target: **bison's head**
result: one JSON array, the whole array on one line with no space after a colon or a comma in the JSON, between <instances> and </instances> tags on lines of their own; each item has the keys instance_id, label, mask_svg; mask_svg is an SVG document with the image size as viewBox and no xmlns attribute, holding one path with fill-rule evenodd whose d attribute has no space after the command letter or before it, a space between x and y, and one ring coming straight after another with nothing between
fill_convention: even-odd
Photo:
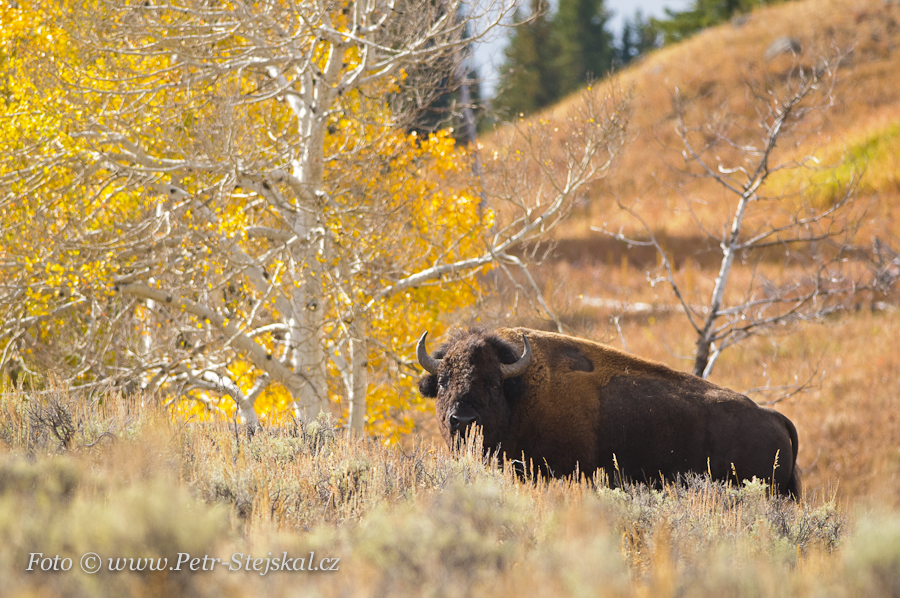
<instances>
[{"instance_id":1,"label":"bison's head","mask_svg":"<svg viewBox=\"0 0 900 598\"><path fill-rule=\"evenodd\" d=\"M419 390L423 396L436 398L436 409L442 434L450 447L455 444L454 437L464 436L470 426L479 426L482 430L484 448L498 448L508 427L514 403L524 392L524 383L520 378L532 361L531 346L523 334L524 350L521 356L516 353L516 348L496 336L477 331L457 334L453 339L435 352L434 356L429 355L425 347L426 331L417 344L417 359L427 373L420 379Z\"/></svg>"}]
</instances>

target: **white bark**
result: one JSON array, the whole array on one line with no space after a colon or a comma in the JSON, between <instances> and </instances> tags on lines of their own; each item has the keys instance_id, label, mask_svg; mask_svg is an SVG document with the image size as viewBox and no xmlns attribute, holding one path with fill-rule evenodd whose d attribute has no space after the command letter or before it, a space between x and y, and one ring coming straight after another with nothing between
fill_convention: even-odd
<instances>
[{"instance_id":1,"label":"white bark","mask_svg":"<svg viewBox=\"0 0 900 598\"><path fill-rule=\"evenodd\" d=\"M202 4L185 10L185 17L203 25L198 31L219 41L227 23L247 36L246 52L221 55L195 40L183 47L176 32L163 33L165 23L161 20L158 47L171 46L177 53L176 62L194 66L196 79L260 68L270 79L292 113L298 142L291 153L290 174L279 168L262 175L238 167L235 182L258 193L289 227L289 234L256 226L246 233L284 241L291 257L283 275L292 285L287 298L274 294L278 312L286 327L283 355L278 359L265 352L249 336L224 320L212 306L186 299L178 288L159 293L146 285L124 284L123 292L151 300L150 295L168 296L175 306L225 328L230 343L275 380L286 384L293 395L296 416L306 420L329 408L326 373L325 315L327 307L323 291L327 241L322 220L326 128L342 94L393 74L406 65L427 63L431 58L454 52L463 42L464 22L457 22L458 3L450 2L432 21L422 20L423 28L411 27L415 34L388 41L386 37L390 23L419 19L392 0L386 3L353 3L349 22L336 29L328 9L319 4L298 6L299 14L278 16L268 8L260 8L260 15L242 9L231 12L215 10L208 14ZM221 164L204 157L180 159L153 155L143 148L135 131L124 133L95 131L89 135L113 146L97 156L134 172L221 173L233 171L233 164ZM365 348L364 327L358 323L350 341L351 365L350 388L354 427L362 424L365 405ZM218 246L228 248L228 260L246 265L241 270L261 294L272 287L265 274L266 266L242 252L234 243L213 239ZM490 18L477 20L478 36L500 23L513 9L515 3L505 0L484 13ZM188 194L173 185L162 189L172 201L191 201ZM194 199L193 208L215 223L217 216ZM265 46L273 30L281 40L278 46ZM356 51L357 65L347 68L348 51ZM295 31L283 29L290 21L300 25ZM211 21L219 24L212 31L202 28Z\"/></svg>"},{"instance_id":2,"label":"white bark","mask_svg":"<svg viewBox=\"0 0 900 598\"><path fill-rule=\"evenodd\" d=\"M223 330L237 350L257 367L265 372L274 380L286 386L295 396L299 395L306 382L301 374L296 373L276 359L235 324L208 307L181 296L140 284L126 284L119 287L119 291L124 294L154 301L171 309L190 313L204 321L208 321L211 326Z\"/></svg>"},{"instance_id":3,"label":"white bark","mask_svg":"<svg viewBox=\"0 0 900 598\"><path fill-rule=\"evenodd\" d=\"M107 352L86 357L82 370L97 368L95 379L140 380L148 390L196 389L233 398L244 421L255 423L254 400L271 381L288 389L298 418L309 419L330 408L328 365L341 368L352 430L362 431L366 422L370 318L391 298L416 286L464 279L493 262L517 263L519 247L544 235L565 216L578 190L605 173L621 142L621 103L590 96L586 113L554 124L569 128L560 161L543 156L557 127L510 126L502 144L524 148L515 160L487 159L476 186L491 204L504 203L503 218L472 246L467 232L439 244L429 237L418 254L404 253L405 231L428 236L409 213L388 236L380 229L394 224L381 208L399 209L387 184L376 198L361 178L378 178L394 157L368 168L383 146L350 128L346 141L329 129L345 121L390 131L398 122L387 122L382 87L403 69L435 77L464 47L504 20L516 8L512 0L498 0L480 16L467 4L475 29L465 38L459 2L423 3L392 1L353 3L339 25L332 22L324 3L229 5L187 2L177 9L155 3L122 7L114 26L77 24L84 43L122 70L104 75L88 101L89 78L70 90L69 102L91 118L72 134L90 148L74 187L89 189L100 206L112 186L143 212L123 215L106 238L74 226L64 229L71 247L118 263L113 283L120 293L111 301L104 290L72 299L73 313L94 305L87 328ZM140 301L153 309L145 345L120 332ZM24 312L0 329L9 338L22 339L33 316ZM129 367L103 365L115 346ZM392 177L427 178L416 163ZM243 361L253 366L247 377L232 381L230 371L244 371ZM385 248L353 240L382 236ZM96 326L99 312L111 321L109 326ZM354 230L336 232L345 221L353 222ZM61 299L46 317L61 314ZM6 344L0 362L15 351ZM123 52L136 61L115 62Z\"/></svg>"},{"instance_id":4,"label":"white bark","mask_svg":"<svg viewBox=\"0 0 900 598\"><path fill-rule=\"evenodd\" d=\"M849 243L863 220L854 209L856 180L851 179L829 205L822 206L803 192L790 195L783 188L766 187L771 175L777 171L806 169L817 161L812 157L780 156L779 147L797 147L812 133L803 122L811 111L828 109L834 102L834 70L808 71L799 66L783 80L767 80L747 88L756 101L751 127L742 126L747 115L702 112L697 125L690 127L686 124L686 105L677 91L674 98L676 131L683 147L683 180L702 178L710 180L733 203L725 208L732 217L721 225L710 216L694 213L693 198L684 197L701 236L718 241L722 256L707 305L697 306L687 300L696 288L680 289L674 266L653 232L659 225L640 215L635 205L619 205L640 223L650 240L627 239L620 233L609 233L628 244L655 247L665 275L651 279L651 283L668 282L696 334L693 373L707 379L724 350L752 336L800 322L820 320L850 304L846 300L874 287L873 283L847 276L844 263L859 258L861 252ZM765 250L776 247L801 254L806 265L800 276L794 271L780 278L762 270L754 270L748 282L735 294L735 256L759 266ZM757 139L747 139L747 130L760 131ZM753 215L754 206L765 206L765 213ZM721 238L716 239L712 231L723 227ZM841 60L837 53L832 69Z\"/></svg>"},{"instance_id":5,"label":"white bark","mask_svg":"<svg viewBox=\"0 0 900 598\"><path fill-rule=\"evenodd\" d=\"M348 427L352 432L360 434L364 432L367 409L366 397L367 393L368 379L367 371L368 361L367 330L363 321L356 319L349 324L349 394L348 398L349 408L349 418Z\"/></svg>"},{"instance_id":6,"label":"white bark","mask_svg":"<svg viewBox=\"0 0 900 598\"><path fill-rule=\"evenodd\" d=\"M740 249L750 247L739 242L747 208L750 202L756 199L756 193L770 175L770 159L783 132L785 123L792 115L795 108L815 88L812 79L803 85L784 102L775 106L773 110L773 121L765 127L764 147L754 169L749 172L743 185L736 185L723 175L721 165L717 172L710 168L692 146L684 128L683 115L679 114L679 133L686 148L686 153L694 159L709 177L716 181L727 190L738 195L738 201L728 234L721 242L722 258L710 300L707 318L698 335L694 369L693 373L704 378L709 376L722 348L716 349L717 331L714 326L721 316L724 297L736 252ZM742 167L734 171L746 172Z\"/></svg>"}]
</instances>

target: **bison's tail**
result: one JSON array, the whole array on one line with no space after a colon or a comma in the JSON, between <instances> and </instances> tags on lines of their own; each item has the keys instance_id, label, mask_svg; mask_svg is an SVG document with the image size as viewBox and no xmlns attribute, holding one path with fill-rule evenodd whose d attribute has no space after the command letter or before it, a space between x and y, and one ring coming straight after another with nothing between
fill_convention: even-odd
<instances>
[{"instance_id":1,"label":"bison's tail","mask_svg":"<svg viewBox=\"0 0 900 598\"><path fill-rule=\"evenodd\" d=\"M797 457L799 449L798 437L796 429L792 422L786 416L782 415L782 418L789 432L792 448L792 465L791 476L788 482L787 491L790 497L797 501L801 499L802 490L801 477L801 471L797 464Z\"/></svg>"}]
</instances>

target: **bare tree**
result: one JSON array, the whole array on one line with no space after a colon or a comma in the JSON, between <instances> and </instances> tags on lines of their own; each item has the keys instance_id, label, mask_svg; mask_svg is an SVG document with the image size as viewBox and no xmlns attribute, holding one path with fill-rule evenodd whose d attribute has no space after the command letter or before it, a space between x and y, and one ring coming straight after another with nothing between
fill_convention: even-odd
<instances>
[{"instance_id":1,"label":"bare tree","mask_svg":"<svg viewBox=\"0 0 900 598\"><path fill-rule=\"evenodd\" d=\"M400 0L359 2L167 3L110 4L102 15L73 9L70 29L78 43L77 61L46 67L58 80L71 110L64 124L68 145L43 142L48 162L66 176L51 177L35 169L27 189L21 185L21 170L0 180L5 196L37 205L36 238L46 239L36 261L48 267L25 267L25 255L5 264L2 306L3 359L40 374L60 376L73 385L130 383L154 394L231 397L245 422L256 423L255 401L274 382L289 393L297 417L307 419L329 408L329 389L340 385L347 402L351 429L363 429L373 336L422 290L469 279L495 263L527 267L511 250L546 234L565 216L577 190L606 173L621 144L623 98L588 93L581 111L557 122L512 124L493 158L484 160L481 187L490 210L480 214L464 191L472 168L440 170L426 154L435 141L413 141L397 127L405 117L388 109L387 95L399 93L405 72L425 73L462 54L457 50L500 22L515 7L508 1L469 9L470 38L464 38L459 1L417 3ZM566 132L563 162L550 163L544 152L553 128ZM84 209L66 210L75 197L84 198Z\"/></svg>"},{"instance_id":2,"label":"bare tree","mask_svg":"<svg viewBox=\"0 0 900 598\"><path fill-rule=\"evenodd\" d=\"M707 299L700 301L697 285L681 274L657 233L659 221L646 215L639 202L618 205L639 222L647 239L630 239L620 231L602 230L627 244L653 246L659 255L660 272L648 276L652 285L663 281L672 290L696 335L693 374L707 378L723 351L755 335L764 335L803 322L818 321L847 307L849 298L872 287L863 267L853 266L856 251L852 242L865 214L856 200L857 173L824 193L807 183L820 164L813 154L796 155L815 131L813 116L831 107L835 99L835 72L840 62L839 54L808 68L797 62L791 70L756 83L748 81L746 90L755 112L749 117L736 114L724 106L712 114L692 117L700 124L691 124L691 104L677 89L673 98L674 121L683 163L678 169L684 209L704 243L697 252L715 252L718 269ZM702 195L697 195L688 188L690 182L707 182ZM736 278L736 263L750 273Z\"/></svg>"}]
</instances>

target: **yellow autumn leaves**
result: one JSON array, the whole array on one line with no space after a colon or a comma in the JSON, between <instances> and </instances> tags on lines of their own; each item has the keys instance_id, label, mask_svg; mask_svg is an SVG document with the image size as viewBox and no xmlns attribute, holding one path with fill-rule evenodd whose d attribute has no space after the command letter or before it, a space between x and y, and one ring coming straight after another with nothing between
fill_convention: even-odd
<instances>
[{"instance_id":1,"label":"yellow autumn leaves","mask_svg":"<svg viewBox=\"0 0 900 598\"><path fill-rule=\"evenodd\" d=\"M189 383L215 368L247 395L260 378L263 369L240 351L223 329L234 323L272 358L288 360L285 303L300 284L320 289L311 309L324 309L321 341L327 348L328 396L335 414L346 417L347 322L358 317L367 321L368 430L389 442L413 428L416 412L428 409L415 390L414 341L425 330L441 334L441 316L477 300L479 269L395 293L382 292L399 279L434 266L483 255L493 214L480 208L477 190L471 187L471 159L447 130L424 136L396 127L387 98L400 89L402 71L346 92L331 106L321 159L325 174L315 202L320 228L299 240L284 214L311 209L296 198L287 198L281 212L262 200L266 172L292 171L305 140L277 85L251 67L218 72L209 65L219 59L230 64L246 53L261 52L245 34L224 35L215 48L191 48L189 39L162 39L159 29L140 36L118 21L132 9L87 3L28 2L15 7L0 3L0 59L5 75L0 77L0 215L2 222L0 284L0 349L8 371L29 371L35 385L52 374L73 386L114 382L159 393L185 417L232 417L236 407L231 395ZM214 310L225 324L218 326L207 317L117 295L119 286L133 282L166 291ZM104 53L69 40L67 27L90 30L84 19L96 19L105 32L134 52ZM278 421L295 399L283 384L271 383L256 400L256 413L265 421ZM324 70L328 43L298 42L297 53L313 48L311 63ZM193 66L164 46L168 42L207 57ZM353 46L344 53L342 69L356 69L363 57ZM171 33L182 27L175 10L167 15ZM298 245L311 246L306 263L297 260ZM290 185L280 182L270 194L287 193ZM334 23L339 30L343 13L336 9Z\"/></svg>"}]
</instances>

